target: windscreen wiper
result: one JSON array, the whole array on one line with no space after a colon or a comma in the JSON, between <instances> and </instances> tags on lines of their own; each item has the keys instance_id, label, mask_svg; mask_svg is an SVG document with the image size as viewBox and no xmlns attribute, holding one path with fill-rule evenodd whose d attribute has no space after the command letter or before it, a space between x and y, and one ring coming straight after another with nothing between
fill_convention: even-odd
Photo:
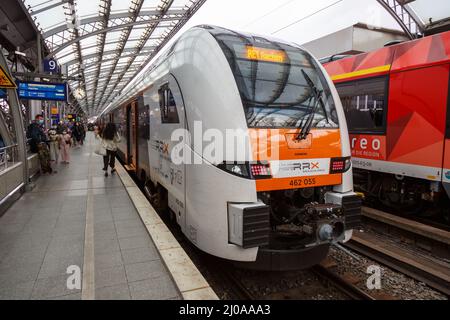
<instances>
[{"instance_id":1,"label":"windscreen wiper","mask_svg":"<svg viewBox=\"0 0 450 320\"><path fill-rule=\"evenodd\" d=\"M313 122L315 113L316 113L317 108L320 103L320 96L322 92L323 91L319 91L315 93L314 99L314 103L313 107L309 111L307 119L303 125L302 124L301 131L296 139L298 140L303 140L307 138L309 134L312 127Z\"/></svg>"},{"instance_id":2,"label":"windscreen wiper","mask_svg":"<svg viewBox=\"0 0 450 320\"><path fill-rule=\"evenodd\" d=\"M313 82L306 72L302 69L301 71L310 88L311 88L315 103L314 107L311 109L307 120L301 128L301 132L298 137L299 140L304 140L308 136L310 131L312 127L312 124L317 107L320 104L323 110L327 123L329 123L328 113L327 113L325 105L322 99L322 91L317 89Z\"/></svg>"}]
</instances>

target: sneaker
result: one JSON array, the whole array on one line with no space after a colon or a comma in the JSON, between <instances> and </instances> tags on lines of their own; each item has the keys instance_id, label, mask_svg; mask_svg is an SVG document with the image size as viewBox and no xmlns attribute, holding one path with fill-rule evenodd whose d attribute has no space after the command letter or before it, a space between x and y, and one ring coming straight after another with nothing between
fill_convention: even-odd
<instances>
[{"instance_id":1,"label":"sneaker","mask_svg":"<svg viewBox=\"0 0 450 320\"><path fill-rule=\"evenodd\" d=\"M101 170L106 171L107 171L107 168L104 168Z\"/></svg>"},{"instance_id":2,"label":"sneaker","mask_svg":"<svg viewBox=\"0 0 450 320\"><path fill-rule=\"evenodd\" d=\"M111 171L111 174L113 174L117 171L116 170L114 167Z\"/></svg>"}]
</instances>

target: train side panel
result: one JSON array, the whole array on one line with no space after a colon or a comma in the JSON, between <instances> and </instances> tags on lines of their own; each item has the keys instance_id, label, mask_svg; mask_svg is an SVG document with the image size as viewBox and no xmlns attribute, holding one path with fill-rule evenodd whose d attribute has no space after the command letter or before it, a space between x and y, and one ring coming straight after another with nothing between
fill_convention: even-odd
<instances>
[{"instance_id":1,"label":"train side panel","mask_svg":"<svg viewBox=\"0 0 450 320\"><path fill-rule=\"evenodd\" d=\"M444 141L446 122L444 115L446 111L447 93L450 64L405 71L391 74L388 109L388 125L386 151L388 162L400 164L392 167L394 173L435 181L441 181L443 162Z\"/></svg>"},{"instance_id":2,"label":"train side panel","mask_svg":"<svg viewBox=\"0 0 450 320\"><path fill-rule=\"evenodd\" d=\"M446 133L446 137L444 159L443 178L443 182L449 197L450 199L450 74L449 76L448 91L447 102Z\"/></svg>"}]
</instances>

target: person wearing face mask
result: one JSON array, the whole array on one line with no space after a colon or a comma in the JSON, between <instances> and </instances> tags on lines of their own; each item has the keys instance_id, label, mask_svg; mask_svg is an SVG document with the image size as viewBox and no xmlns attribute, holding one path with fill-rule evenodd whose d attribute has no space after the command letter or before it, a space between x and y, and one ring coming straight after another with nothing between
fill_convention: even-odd
<instances>
[{"instance_id":1,"label":"person wearing face mask","mask_svg":"<svg viewBox=\"0 0 450 320\"><path fill-rule=\"evenodd\" d=\"M44 142L46 142L47 138L46 140L45 134L43 130L44 120L43 116L39 114L40 115L36 115L35 120L28 126L27 131L27 138L30 139L30 148L31 152L36 153L38 152L38 147L39 143Z\"/></svg>"}]
</instances>

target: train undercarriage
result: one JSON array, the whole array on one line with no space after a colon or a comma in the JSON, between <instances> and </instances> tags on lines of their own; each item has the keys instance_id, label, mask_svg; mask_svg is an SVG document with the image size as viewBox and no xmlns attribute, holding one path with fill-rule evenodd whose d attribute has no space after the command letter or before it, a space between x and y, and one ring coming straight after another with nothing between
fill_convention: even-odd
<instances>
[{"instance_id":1,"label":"train undercarriage","mask_svg":"<svg viewBox=\"0 0 450 320\"><path fill-rule=\"evenodd\" d=\"M355 191L364 194L365 202L369 206L391 211L395 213L410 216L416 216L436 219L445 223L450 224L450 200L449 196L450 190L450 186L447 191L445 187L441 182L434 182L421 179L369 171L354 169L354 183Z\"/></svg>"}]
</instances>

